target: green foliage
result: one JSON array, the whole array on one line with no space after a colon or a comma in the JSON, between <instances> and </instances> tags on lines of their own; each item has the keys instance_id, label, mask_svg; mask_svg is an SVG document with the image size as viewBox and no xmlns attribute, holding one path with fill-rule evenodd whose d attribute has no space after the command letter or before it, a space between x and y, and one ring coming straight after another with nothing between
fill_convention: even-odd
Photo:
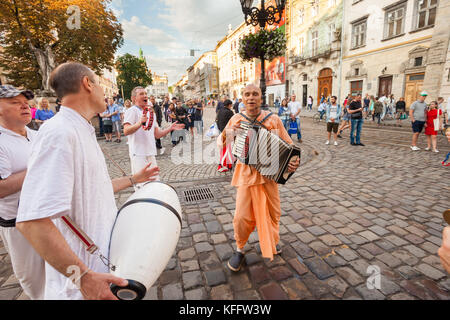
<instances>
[{"instance_id":1,"label":"green foliage","mask_svg":"<svg viewBox=\"0 0 450 320\"><path fill-rule=\"evenodd\" d=\"M137 57L127 53L117 59L116 64L116 68L118 72L117 82L119 87L123 86L124 95L124 99L129 99L131 96L131 92L135 87L140 86L145 87L152 84L152 75L147 69L145 61Z\"/></svg>"},{"instance_id":2,"label":"green foliage","mask_svg":"<svg viewBox=\"0 0 450 320\"><path fill-rule=\"evenodd\" d=\"M244 61L249 61L255 58L263 59L270 61L277 57L284 55L287 49L287 41L285 37L284 32L280 29L276 29L271 31L263 29L256 33L247 35L240 41L239 52L240 57Z\"/></svg>"}]
</instances>

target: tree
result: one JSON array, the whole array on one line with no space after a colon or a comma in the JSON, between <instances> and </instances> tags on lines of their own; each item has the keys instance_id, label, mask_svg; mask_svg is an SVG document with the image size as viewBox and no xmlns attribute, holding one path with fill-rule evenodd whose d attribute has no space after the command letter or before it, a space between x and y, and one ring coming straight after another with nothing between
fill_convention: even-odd
<instances>
[{"instance_id":1,"label":"tree","mask_svg":"<svg viewBox=\"0 0 450 320\"><path fill-rule=\"evenodd\" d=\"M117 59L116 64L116 68L118 72L117 82L119 87L123 85L124 96L128 98L131 96L131 92L135 87L140 86L145 87L152 84L152 76L147 67L145 60L141 59L137 57L127 53Z\"/></svg>"},{"instance_id":2,"label":"tree","mask_svg":"<svg viewBox=\"0 0 450 320\"><path fill-rule=\"evenodd\" d=\"M0 67L4 69L12 83L18 86L24 86L31 89L41 89L49 91L48 78L55 66L66 61L78 61L91 67L95 72L99 73L105 68L110 70L114 63L114 55L116 51L123 43L123 30L115 15L107 7L111 0L1 0L0 5L0 44L4 49L0 56Z\"/></svg>"}]
</instances>

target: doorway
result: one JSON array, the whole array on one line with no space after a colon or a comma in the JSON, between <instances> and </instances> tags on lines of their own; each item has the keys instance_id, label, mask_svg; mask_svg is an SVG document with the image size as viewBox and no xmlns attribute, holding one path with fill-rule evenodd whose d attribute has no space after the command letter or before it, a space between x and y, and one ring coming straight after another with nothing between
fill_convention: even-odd
<instances>
[{"instance_id":1,"label":"doorway","mask_svg":"<svg viewBox=\"0 0 450 320\"><path fill-rule=\"evenodd\" d=\"M406 108L409 109L409 107L413 102L417 100L418 97L420 92L422 91L425 74L426 73L422 73L418 74L415 74L407 75L406 79L405 92L405 98Z\"/></svg>"},{"instance_id":2,"label":"doorway","mask_svg":"<svg viewBox=\"0 0 450 320\"><path fill-rule=\"evenodd\" d=\"M325 68L319 72L318 83L318 96L317 102L320 103L321 97L323 94L325 98L332 94L332 75L333 71L329 68Z\"/></svg>"},{"instance_id":3,"label":"doorway","mask_svg":"<svg viewBox=\"0 0 450 320\"><path fill-rule=\"evenodd\" d=\"M387 77L380 77L379 80L379 85L378 96L381 97L384 95L387 97L389 97L392 92L392 81L393 77L391 76Z\"/></svg>"}]
</instances>

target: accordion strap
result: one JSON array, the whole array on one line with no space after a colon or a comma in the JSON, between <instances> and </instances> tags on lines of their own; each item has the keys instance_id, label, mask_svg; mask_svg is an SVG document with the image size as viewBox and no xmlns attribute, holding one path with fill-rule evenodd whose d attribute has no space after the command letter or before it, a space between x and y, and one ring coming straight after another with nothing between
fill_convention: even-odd
<instances>
[{"instance_id":1,"label":"accordion strap","mask_svg":"<svg viewBox=\"0 0 450 320\"><path fill-rule=\"evenodd\" d=\"M255 119L256 120L252 120L242 113L239 113L239 114L251 123L260 125L265 128L265 129L269 131L267 127L263 124L267 119L273 115L273 114L271 111L267 116L260 121L257 120L257 119L261 114L260 112Z\"/></svg>"}]
</instances>

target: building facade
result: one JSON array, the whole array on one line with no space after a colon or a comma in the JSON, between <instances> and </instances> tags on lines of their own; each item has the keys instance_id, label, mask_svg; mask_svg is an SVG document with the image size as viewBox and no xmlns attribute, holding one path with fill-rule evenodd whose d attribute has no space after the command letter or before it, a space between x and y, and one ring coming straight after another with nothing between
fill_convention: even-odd
<instances>
[{"instance_id":1,"label":"building facade","mask_svg":"<svg viewBox=\"0 0 450 320\"><path fill-rule=\"evenodd\" d=\"M234 100L241 97L243 88L250 83L256 83L255 73L256 71L256 64L255 60L248 62L243 62L239 56L239 42L244 36L254 32L254 26L248 26L243 22L234 30L229 25L228 33L217 45L215 50L217 54L219 81L219 91L221 96Z\"/></svg>"},{"instance_id":2,"label":"building facade","mask_svg":"<svg viewBox=\"0 0 450 320\"><path fill-rule=\"evenodd\" d=\"M161 99L169 95L168 77L167 74L161 75L163 76L157 75L154 71L152 74L152 85L147 86L146 89L148 96L152 95L156 97Z\"/></svg>"},{"instance_id":3,"label":"building facade","mask_svg":"<svg viewBox=\"0 0 450 320\"><path fill-rule=\"evenodd\" d=\"M216 51L209 51L202 54L199 58L188 70L188 84L191 94L191 98L199 98L216 97L219 93L219 80L218 76L217 55Z\"/></svg>"},{"instance_id":4,"label":"building facade","mask_svg":"<svg viewBox=\"0 0 450 320\"><path fill-rule=\"evenodd\" d=\"M106 69L103 69L101 75L96 75L100 84L104 91L105 97L110 98L112 98L115 94L119 93L119 91L117 83L117 71L113 68L111 71Z\"/></svg>"},{"instance_id":5,"label":"building facade","mask_svg":"<svg viewBox=\"0 0 450 320\"><path fill-rule=\"evenodd\" d=\"M287 69L288 89L290 95L295 94L304 107L307 103L307 99L310 95L314 100L315 106L323 94L326 97L339 94L340 81L341 37L343 10L343 0L312 1L308 0L292 0L287 2L286 13L286 33L288 49L287 56L288 65Z\"/></svg>"},{"instance_id":6,"label":"building facade","mask_svg":"<svg viewBox=\"0 0 450 320\"><path fill-rule=\"evenodd\" d=\"M342 83L341 96L361 94L368 94L378 96L394 94L395 99L405 97L407 109L416 100L420 92L425 89L430 91L429 99L436 99L443 77L443 72L447 56L449 32L448 23L448 1L442 0L379 0L375 2L366 0L346 0L345 2L342 74ZM444 24L438 27L437 23ZM436 29L440 30L437 35Z\"/></svg>"}]
</instances>

